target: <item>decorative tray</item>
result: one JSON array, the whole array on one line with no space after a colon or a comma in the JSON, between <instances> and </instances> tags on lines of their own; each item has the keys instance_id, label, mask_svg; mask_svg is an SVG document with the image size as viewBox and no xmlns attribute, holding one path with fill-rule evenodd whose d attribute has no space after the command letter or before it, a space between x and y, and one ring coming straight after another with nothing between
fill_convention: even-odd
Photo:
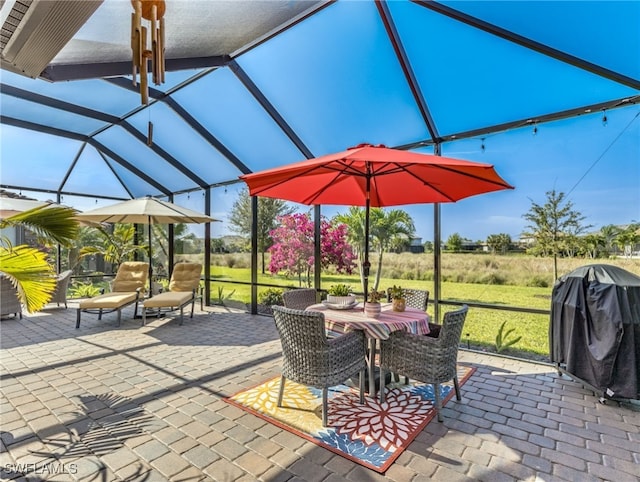
<instances>
[{"instance_id":1,"label":"decorative tray","mask_svg":"<svg viewBox=\"0 0 640 482\"><path fill-rule=\"evenodd\" d=\"M337 304L331 303L325 300L326 301L321 301L323 305L330 309L339 310L348 310L353 308L358 305L357 301L352 303L346 304Z\"/></svg>"}]
</instances>

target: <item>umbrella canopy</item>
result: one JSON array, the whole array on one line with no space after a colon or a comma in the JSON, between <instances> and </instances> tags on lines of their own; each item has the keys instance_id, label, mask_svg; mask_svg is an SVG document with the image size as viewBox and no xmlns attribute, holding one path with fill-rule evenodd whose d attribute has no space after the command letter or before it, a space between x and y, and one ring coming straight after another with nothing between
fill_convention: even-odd
<instances>
[{"instance_id":1,"label":"umbrella canopy","mask_svg":"<svg viewBox=\"0 0 640 482\"><path fill-rule=\"evenodd\" d=\"M246 175L239 177L247 183L251 195L282 199L309 205L349 205L365 207L364 291L366 296L368 290L369 250L369 207L383 207L412 204L453 202L478 194L513 188L497 174L492 165L432 155L394 149L379 145L362 144L345 151Z\"/></svg>"},{"instance_id":2,"label":"umbrella canopy","mask_svg":"<svg viewBox=\"0 0 640 482\"><path fill-rule=\"evenodd\" d=\"M4 219L15 215L25 211L50 205L58 205L51 202L35 200L24 198L16 198L0 196L0 219Z\"/></svg>"},{"instance_id":3,"label":"umbrella canopy","mask_svg":"<svg viewBox=\"0 0 640 482\"><path fill-rule=\"evenodd\" d=\"M78 220L96 222L144 224L149 226L148 232L149 240L149 259L152 260L151 245L151 225L158 224L192 223L196 224L219 221L207 215L164 201L147 196L148 197L129 200L77 214L76 216ZM151 283L153 270L151 261L149 267L149 279Z\"/></svg>"},{"instance_id":4,"label":"umbrella canopy","mask_svg":"<svg viewBox=\"0 0 640 482\"><path fill-rule=\"evenodd\" d=\"M149 197L128 200L112 205L84 212L77 215L79 219L97 222L147 224L201 223L219 221L204 214L164 201Z\"/></svg>"}]
</instances>

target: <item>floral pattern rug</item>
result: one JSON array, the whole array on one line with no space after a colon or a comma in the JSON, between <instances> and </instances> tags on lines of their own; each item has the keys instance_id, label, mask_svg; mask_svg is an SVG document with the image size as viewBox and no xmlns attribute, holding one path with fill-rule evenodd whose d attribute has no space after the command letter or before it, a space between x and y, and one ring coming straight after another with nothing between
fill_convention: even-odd
<instances>
[{"instance_id":1,"label":"floral pattern rug","mask_svg":"<svg viewBox=\"0 0 640 482\"><path fill-rule=\"evenodd\" d=\"M397 383L388 384L385 403L379 404L379 398L364 397L364 405L359 404L358 388L342 385L329 389L329 400L328 427L322 427L322 390L286 381L282 408L277 408L277 400L280 383L280 376L252 388L244 390L226 399L226 401L263 419L344 457L383 474L402 452L435 416L433 386L413 381L408 385ZM468 366L458 365L458 377L461 387L476 370ZM441 385L443 404L455 395L452 382Z\"/></svg>"}]
</instances>

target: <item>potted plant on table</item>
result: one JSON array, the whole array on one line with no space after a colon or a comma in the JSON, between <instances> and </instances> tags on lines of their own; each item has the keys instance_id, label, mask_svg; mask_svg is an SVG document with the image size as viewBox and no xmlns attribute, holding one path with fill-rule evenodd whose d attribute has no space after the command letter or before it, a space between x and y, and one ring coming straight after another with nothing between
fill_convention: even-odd
<instances>
[{"instance_id":1,"label":"potted plant on table","mask_svg":"<svg viewBox=\"0 0 640 482\"><path fill-rule=\"evenodd\" d=\"M394 311L401 312L405 311L406 306L406 302L403 287L394 285L389 289L389 293L392 300L392 308Z\"/></svg>"},{"instance_id":2,"label":"potted plant on table","mask_svg":"<svg viewBox=\"0 0 640 482\"><path fill-rule=\"evenodd\" d=\"M340 283L329 286L331 287L328 289L327 302L329 303L339 305L348 305L356 303L356 297L352 293L352 289L350 285Z\"/></svg>"},{"instance_id":3,"label":"potted plant on table","mask_svg":"<svg viewBox=\"0 0 640 482\"><path fill-rule=\"evenodd\" d=\"M380 316L381 311L381 307L380 300L384 297L384 292L380 291L376 291L375 289L371 289L367 298L367 300L364 306L364 312L367 317L376 318Z\"/></svg>"}]
</instances>

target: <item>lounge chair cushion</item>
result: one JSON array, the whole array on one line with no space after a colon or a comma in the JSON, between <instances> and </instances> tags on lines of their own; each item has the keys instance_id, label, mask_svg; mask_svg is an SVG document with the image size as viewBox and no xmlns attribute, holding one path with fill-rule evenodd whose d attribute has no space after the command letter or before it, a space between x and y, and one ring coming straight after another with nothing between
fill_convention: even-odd
<instances>
[{"instance_id":1,"label":"lounge chair cushion","mask_svg":"<svg viewBox=\"0 0 640 482\"><path fill-rule=\"evenodd\" d=\"M119 268L116 277L113 282L112 289L113 292L134 292L139 288L144 289L147 278L148 263L142 262L124 262Z\"/></svg>"},{"instance_id":2,"label":"lounge chair cushion","mask_svg":"<svg viewBox=\"0 0 640 482\"><path fill-rule=\"evenodd\" d=\"M173 292L164 292L145 300L143 304L145 308L177 307L182 305L192 299L193 293L190 291L181 291Z\"/></svg>"},{"instance_id":3,"label":"lounge chair cushion","mask_svg":"<svg viewBox=\"0 0 640 482\"><path fill-rule=\"evenodd\" d=\"M198 288L199 284L202 267L201 263L183 263L175 263L169 286L169 292L190 292Z\"/></svg>"},{"instance_id":4,"label":"lounge chair cushion","mask_svg":"<svg viewBox=\"0 0 640 482\"><path fill-rule=\"evenodd\" d=\"M108 293L84 300L80 301L79 304L79 309L114 309L135 301L138 293L134 292L114 292Z\"/></svg>"}]
</instances>

